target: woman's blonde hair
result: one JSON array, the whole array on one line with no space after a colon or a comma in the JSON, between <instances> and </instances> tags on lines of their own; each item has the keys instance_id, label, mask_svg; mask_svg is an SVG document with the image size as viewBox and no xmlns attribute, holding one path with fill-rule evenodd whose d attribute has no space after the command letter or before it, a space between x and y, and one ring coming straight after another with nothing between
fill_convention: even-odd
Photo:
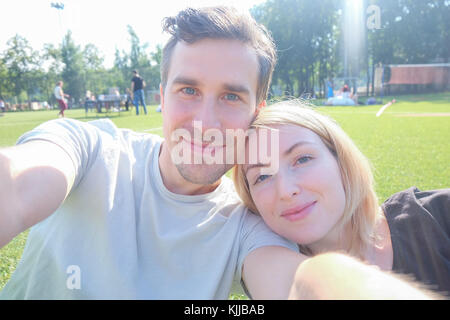
<instances>
[{"instance_id":1,"label":"woman's blonde hair","mask_svg":"<svg viewBox=\"0 0 450 320\"><path fill-rule=\"evenodd\" d=\"M348 252L353 255L362 258L364 249L373 241L374 228L380 214L377 197L374 188L374 179L369 161L360 151L351 139L334 120L314 110L306 104L296 101L286 101L277 103L262 109L252 123L251 128L255 129L277 125L294 125L306 128L318 135L336 159L339 167L346 199L344 213L338 225L342 231L350 222L352 233L351 242ZM238 165L233 169L232 176L237 192L246 206L254 212L259 213L251 197L247 180L242 165ZM312 253L306 246L300 246L301 252L308 254Z\"/></svg>"}]
</instances>

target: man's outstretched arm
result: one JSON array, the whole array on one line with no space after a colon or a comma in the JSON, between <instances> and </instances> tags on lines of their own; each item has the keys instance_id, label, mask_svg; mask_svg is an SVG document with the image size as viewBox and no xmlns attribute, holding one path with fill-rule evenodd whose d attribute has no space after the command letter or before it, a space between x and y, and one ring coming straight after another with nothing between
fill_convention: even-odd
<instances>
[{"instance_id":1,"label":"man's outstretched arm","mask_svg":"<svg viewBox=\"0 0 450 320\"><path fill-rule=\"evenodd\" d=\"M0 249L17 235L50 215L61 205L74 182L75 170L70 156L60 147L55 144L45 141L31 141L24 144L8 148L0 149Z\"/></svg>"},{"instance_id":2,"label":"man's outstretched arm","mask_svg":"<svg viewBox=\"0 0 450 320\"><path fill-rule=\"evenodd\" d=\"M298 267L295 276L294 282L289 295L289 299L314 300L416 300L443 299L440 295L429 290L415 281L389 272L383 271L376 266L366 264L359 260L343 254L337 253L325 253L308 259Z\"/></svg>"},{"instance_id":3,"label":"man's outstretched arm","mask_svg":"<svg viewBox=\"0 0 450 320\"><path fill-rule=\"evenodd\" d=\"M396 300L427 299L444 299L440 295L428 290L414 281L394 275L389 272L385 272L374 266L368 265L347 255L338 253L329 253L318 255L314 257L307 257L286 248L273 246L274 247L262 247L252 251L244 261L243 278L247 288L254 299L284 299L307 300L353 300L357 299L378 300L392 299Z\"/></svg>"},{"instance_id":4,"label":"man's outstretched arm","mask_svg":"<svg viewBox=\"0 0 450 320\"><path fill-rule=\"evenodd\" d=\"M338 253L325 253L305 260L298 268L295 275L294 282L289 295L289 299L314 300L415 300L444 299L444 297L427 289L422 285L415 281L392 273L383 271L377 267L372 265L368 265L356 259L346 255Z\"/></svg>"}]
</instances>

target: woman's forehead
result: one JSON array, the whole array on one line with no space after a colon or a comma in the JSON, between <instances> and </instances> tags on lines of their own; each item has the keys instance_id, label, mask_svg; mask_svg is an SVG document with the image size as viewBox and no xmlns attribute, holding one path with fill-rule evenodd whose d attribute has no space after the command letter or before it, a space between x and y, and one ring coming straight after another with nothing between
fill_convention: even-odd
<instances>
[{"instance_id":1,"label":"woman's forehead","mask_svg":"<svg viewBox=\"0 0 450 320\"><path fill-rule=\"evenodd\" d=\"M271 163L275 160L279 161L283 157L288 157L297 148L307 146L318 148L325 147L320 137L311 130L301 126L287 124L285 125L273 125L266 127L257 128L249 133L246 145L245 162L242 169L246 172L252 168L262 167Z\"/></svg>"},{"instance_id":2,"label":"woman's forehead","mask_svg":"<svg viewBox=\"0 0 450 320\"><path fill-rule=\"evenodd\" d=\"M250 130L246 144L247 151L251 146L252 148L251 141L256 139L258 148L262 148L270 146L276 141L280 147L283 146L289 148L289 145L302 141L313 143L318 143L322 142L321 138L312 130L299 125L287 124L274 124L269 126L260 127ZM277 149L281 151L278 147Z\"/></svg>"}]
</instances>

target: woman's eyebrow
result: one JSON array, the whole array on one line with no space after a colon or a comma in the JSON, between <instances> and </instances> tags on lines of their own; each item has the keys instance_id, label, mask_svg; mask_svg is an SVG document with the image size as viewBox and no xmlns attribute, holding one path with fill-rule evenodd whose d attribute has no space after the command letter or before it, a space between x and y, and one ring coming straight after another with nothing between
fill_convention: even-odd
<instances>
[{"instance_id":1,"label":"woman's eyebrow","mask_svg":"<svg viewBox=\"0 0 450 320\"><path fill-rule=\"evenodd\" d=\"M250 169L258 168L263 167L269 167L270 165L271 164L255 163L257 164L252 164L248 165L245 169L244 167L245 176L247 174Z\"/></svg>"},{"instance_id":2,"label":"woman's eyebrow","mask_svg":"<svg viewBox=\"0 0 450 320\"><path fill-rule=\"evenodd\" d=\"M284 152L284 156L288 156L291 153L297 148L304 145L314 145L314 143L313 142L305 141L299 141L291 146L288 150ZM244 171L246 175L250 169L258 168L263 167L268 167L271 165L269 164L257 163L255 164L249 164L248 166L244 167Z\"/></svg>"},{"instance_id":3,"label":"woman's eyebrow","mask_svg":"<svg viewBox=\"0 0 450 320\"><path fill-rule=\"evenodd\" d=\"M300 141L291 146L288 150L283 153L285 157L291 153L297 148L304 145L313 145L314 143L307 141Z\"/></svg>"}]
</instances>

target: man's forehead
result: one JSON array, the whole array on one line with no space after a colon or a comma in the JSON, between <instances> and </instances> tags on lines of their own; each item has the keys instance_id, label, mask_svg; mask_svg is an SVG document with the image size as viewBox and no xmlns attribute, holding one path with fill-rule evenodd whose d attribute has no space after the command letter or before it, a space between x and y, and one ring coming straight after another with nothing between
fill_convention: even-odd
<instances>
[{"instance_id":1,"label":"man's forehead","mask_svg":"<svg viewBox=\"0 0 450 320\"><path fill-rule=\"evenodd\" d=\"M249 46L238 40L224 39L203 39L191 44L181 41L176 44L172 53L168 74L168 78L174 79L180 76L187 78L191 78L203 73L203 78L206 78L214 72L220 72L230 78L222 80L225 82L236 84L241 80L241 83L246 83L245 77L255 78L256 83L259 72L259 65L257 56L255 50Z\"/></svg>"},{"instance_id":2,"label":"man's forehead","mask_svg":"<svg viewBox=\"0 0 450 320\"><path fill-rule=\"evenodd\" d=\"M205 38L192 43L188 43L184 41L178 41L173 49L171 60L175 57L180 58L194 58L199 56L206 57L216 53L222 58L232 57L233 58L246 58L252 60L258 64L258 60L256 50L249 45L239 40L233 39L213 39Z\"/></svg>"}]
</instances>

